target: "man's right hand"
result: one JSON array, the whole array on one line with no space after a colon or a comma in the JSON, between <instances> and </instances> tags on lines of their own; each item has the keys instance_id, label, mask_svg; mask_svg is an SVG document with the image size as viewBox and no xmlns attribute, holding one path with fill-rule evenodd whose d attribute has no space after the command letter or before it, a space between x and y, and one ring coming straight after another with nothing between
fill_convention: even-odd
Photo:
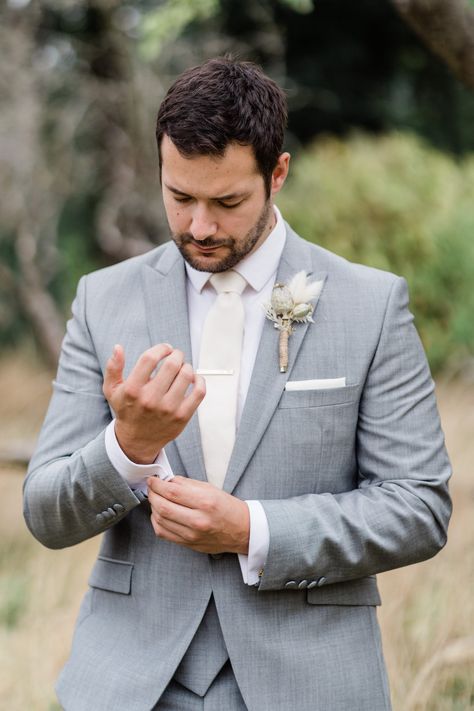
<instances>
[{"instance_id":1,"label":"man's right hand","mask_svg":"<svg viewBox=\"0 0 474 711\"><path fill-rule=\"evenodd\" d=\"M204 378L194 373L191 365L184 362L183 353L167 344L159 344L145 351L140 357L126 380L122 379L125 361L123 348L119 345L115 346L113 355L107 363L103 387L103 392L116 416L115 433L120 446L129 459L139 464L148 464L153 462L162 448L181 433L203 399L206 391ZM154 372L161 360L163 362L155 375Z\"/></svg>"}]
</instances>

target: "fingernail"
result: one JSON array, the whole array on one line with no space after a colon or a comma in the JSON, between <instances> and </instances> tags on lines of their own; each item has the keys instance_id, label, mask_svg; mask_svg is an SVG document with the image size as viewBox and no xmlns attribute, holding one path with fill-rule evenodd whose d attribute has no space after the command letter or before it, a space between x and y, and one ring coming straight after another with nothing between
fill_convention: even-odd
<instances>
[{"instance_id":1,"label":"fingernail","mask_svg":"<svg viewBox=\"0 0 474 711\"><path fill-rule=\"evenodd\" d=\"M116 344L113 349L113 358L116 359L117 359L118 355L118 351L119 349L118 344Z\"/></svg>"}]
</instances>

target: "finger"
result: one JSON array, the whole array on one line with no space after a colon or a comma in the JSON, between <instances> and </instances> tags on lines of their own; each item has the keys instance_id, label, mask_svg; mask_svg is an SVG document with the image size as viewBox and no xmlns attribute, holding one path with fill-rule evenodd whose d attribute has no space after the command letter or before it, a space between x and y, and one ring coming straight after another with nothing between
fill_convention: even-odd
<instances>
[{"instance_id":1,"label":"finger","mask_svg":"<svg viewBox=\"0 0 474 711\"><path fill-rule=\"evenodd\" d=\"M159 494L160 496L164 496L166 491L166 486L167 482L162 480L159 476L152 476L147 479L148 495L151 504L152 494Z\"/></svg>"},{"instance_id":2,"label":"finger","mask_svg":"<svg viewBox=\"0 0 474 711\"><path fill-rule=\"evenodd\" d=\"M154 521L167 530L181 537L188 542L193 542L198 537L206 533L210 524L209 517L204 512L185 507L175 503L153 492L149 492L149 500L152 510L152 516Z\"/></svg>"},{"instance_id":3,"label":"finger","mask_svg":"<svg viewBox=\"0 0 474 711\"><path fill-rule=\"evenodd\" d=\"M211 484L207 482L202 482L184 477L176 476L170 481L164 481L154 477L148 479L148 486L150 491L169 502L174 503L192 510L202 510L211 508L215 500L216 494L219 490ZM149 499L152 495L149 490Z\"/></svg>"},{"instance_id":4,"label":"finger","mask_svg":"<svg viewBox=\"0 0 474 711\"><path fill-rule=\"evenodd\" d=\"M187 482L195 481L196 480L191 480L187 477L177 475L169 480L164 480L156 476L152 476L148 477L147 482L148 489L172 501L179 503L181 498L180 489L184 486L185 488ZM171 483L178 484L178 486L170 487Z\"/></svg>"},{"instance_id":5,"label":"finger","mask_svg":"<svg viewBox=\"0 0 474 711\"><path fill-rule=\"evenodd\" d=\"M162 398L162 404L175 411L180 407L184 399L189 386L194 382L194 372L192 367L189 363L184 363L175 378L168 390Z\"/></svg>"},{"instance_id":6,"label":"finger","mask_svg":"<svg viewBox=\"0 0 474 711\"><path fill-rule=\"evenodd\" d=\"M112 355L107 362L104 377L103 390L106 397L109 397L114 389L123 382L123 371L125 363L124 351L121 345L118 344L114 346Z\"/></svg>"},{"instance_id":7,"label":"finger","mask_svg":"<svg viewBox=\"0 0 474 711\"><path fill-rule=\"evenodd\" d=\"M168 392L175 379L179 374L184 362L184 354L179 349L174 349L163 363L155 377L149 381L148 386L153 398L159 402Z\"/></svg>"},{"instance_id":8,"label":"finger","mask_svg":"<svg viewBox=\"0 0 474 711\"><path fill-rule=\"evenodd\" d=\"M164 519L171 520L187 525L192 525L192 519L189 515L190 509L172 499L177 497L168 498L155 490L163 488L156 482L148 488L148 499L153 512ZM165 489L165 492L170 496L171 492ZM165 482L160 483L165 484Z\"/></svg>"},{"instance_id":9,"label":"finger","mask_svg":"<svg viewBox=\"0 0 474 711\"><path fill-rule=\"evenodd\" d=\"M156 536L164 540L180 545L190 545L182 537L170 531L164 526L160 523L156 521L152 514L150 518L152 526Z\"/></svg>"},{"instance_id":10,"label":"finger","mask_svg":"<svg viewBox=\"0 0 474 711\"><path fill-rule=\"evenodd\" d=\"M203 400L206 394L206 384L203 376L195 374L192 388L184 398L181 407L180 415L186 420L189 420L197 409L200 404Z\"/></svg>"},{"instance_id":11,"label":"finger","mask_svg":"<svg viewBox=\"0 0 474 711\"><path fill-rule=\"evenodd\" d=\"M168 357L173 351L173 347L166 343L156 345L142 353L132 370L128 378L128 382L131 387L141 387L149 381L153 372L162 359Z\"/></svg>"},{"instance_id":12,"label":"finger","mask_svg":"<svg viewBox=\"0 0 474 711\"><path fill-rule=\"evenodd\" d=\"M202 401L205 396L206 388L204 377L196 375L189 364L184 364L171 382L162 370L164 369L164 365L155 379L148 384L152 402L157 405L159 402L161 407L174 415L184 426L191 418Z\"/></svg>"},{"instance_id":13,"label":"finger","mask_svg":"<svg viewBox=\"0 0 474 711\"><path fill-rule=\"evenodd\" d=\"M199 531L175 521L164 518L156 514L152 514L151 519L156 526L155 530L161 530L161 536L169 538L171 536L175 537L175 542L178 538L184 544L189 545L196 544L200 540L202 535Z\"/></svg>"},{"instance_id":14,"label":"finger","mask_svg":"<svg viewBox=\"0 0 474 711\"><path fill-rule=\"evenodd\" d=\"M179 476L167 481L160 480L158 477L151 477L148 481L148 497L151 507L159 514L166 518L175 520L188 525L192 525L191 519L187 516L187 512L197 509L197 494L196 489L188 478ZM177 486L170 485L181 479L182 485L178 482Z\"/></svg>"}]
</instances>

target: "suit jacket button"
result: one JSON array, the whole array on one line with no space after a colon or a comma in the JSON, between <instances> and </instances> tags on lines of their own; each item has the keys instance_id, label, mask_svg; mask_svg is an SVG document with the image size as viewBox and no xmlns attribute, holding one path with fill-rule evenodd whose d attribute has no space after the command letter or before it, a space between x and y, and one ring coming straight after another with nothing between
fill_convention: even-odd
<instances>
[{"instance_id":1,"label":"suit jacket button","mask_svg":"<svg viewBox=\"0 0 474 711\"><path fill-rule=\"evenodd\" d=\"M284 587L288 589L293 589L298 587L298 585L296 581L292 580L287 582L286 582Z\"/></svg>"},{"instance_id":2,"label":"suit jacket button","mask_svg":"<svg viewBox=\"0 0 474 711\"><path fill-rule=\"evenodd\" d=\"M306 580L302 580L298 585L298 589L305 589L307 587L308 583L308 581Z\"/></svg>"},{"instance_id":3,"label":"suit jacket button","mask_svg":"<svg viewBox=\"0 0 474 711\"><path fill-rule=\"evenodd\" d=\"M125 510L124 506L118 503L113 505L113 509L114 509L116 513L123 513Z\"/></svg>"},{"instance_id":4,"label":"suit jacket button","mask_svg":"<svg viewBox=\"0 0 474 711\"><path fill-rule=\"evenodd\" d=\"M318 587L321 586L323 586L327 581L327 580L324 576L320 578L319 578L317 582Z\"/></svg>"},{"instance_id":5,"label":"suit jacket button","mask_svg":"<svg viewBox=\"0 0 474 711\"><path fill-rule=\"evenodd\" d=\"M314 581L314 580L310 582L307 587L308 590L312 589L317 586L317 581Z\"/></svg>"},{"instance_id":6,"label":"suit jacket button","mask_svg":"<svg viewBox=\"0 0 474 711\"><path fill-rule=\"evenodd\" d=\"M102 513L100 513L96 515L96 519L97 523L102 524L104 521L104 517Z\"/></svg>"}]
</instances>

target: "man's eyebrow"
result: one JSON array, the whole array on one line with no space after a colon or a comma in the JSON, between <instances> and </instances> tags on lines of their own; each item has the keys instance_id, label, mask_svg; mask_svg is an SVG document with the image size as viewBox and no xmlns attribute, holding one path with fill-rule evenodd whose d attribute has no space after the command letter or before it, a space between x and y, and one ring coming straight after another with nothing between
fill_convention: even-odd
<instances>
[{"instance_id":1,"label":"man's eyebrow","mask_svg":"<svg viewBox=\"0 0 474 711\"><path fill-rule=\"evenodd\" d=\"M232 193L224 195L211 198L213 200L220 201L224 201L236 199L241 198L248 196L249 192L245 191L247 192L242 192ZM166 188L175 194L184 197L191 197L190 195L172 186L165 183Z\"/></svg>"},{"instance_id":2,"label":"man's eyebrow","mask_svg":"<svg viewBox=\"0 0 474 711\"><path fill-rule=\"evenodd\" d=\"M172 186L165 183L166 188L172 192L178 195L190 197L186 193Z\"/></svg>"}]
</instances>

